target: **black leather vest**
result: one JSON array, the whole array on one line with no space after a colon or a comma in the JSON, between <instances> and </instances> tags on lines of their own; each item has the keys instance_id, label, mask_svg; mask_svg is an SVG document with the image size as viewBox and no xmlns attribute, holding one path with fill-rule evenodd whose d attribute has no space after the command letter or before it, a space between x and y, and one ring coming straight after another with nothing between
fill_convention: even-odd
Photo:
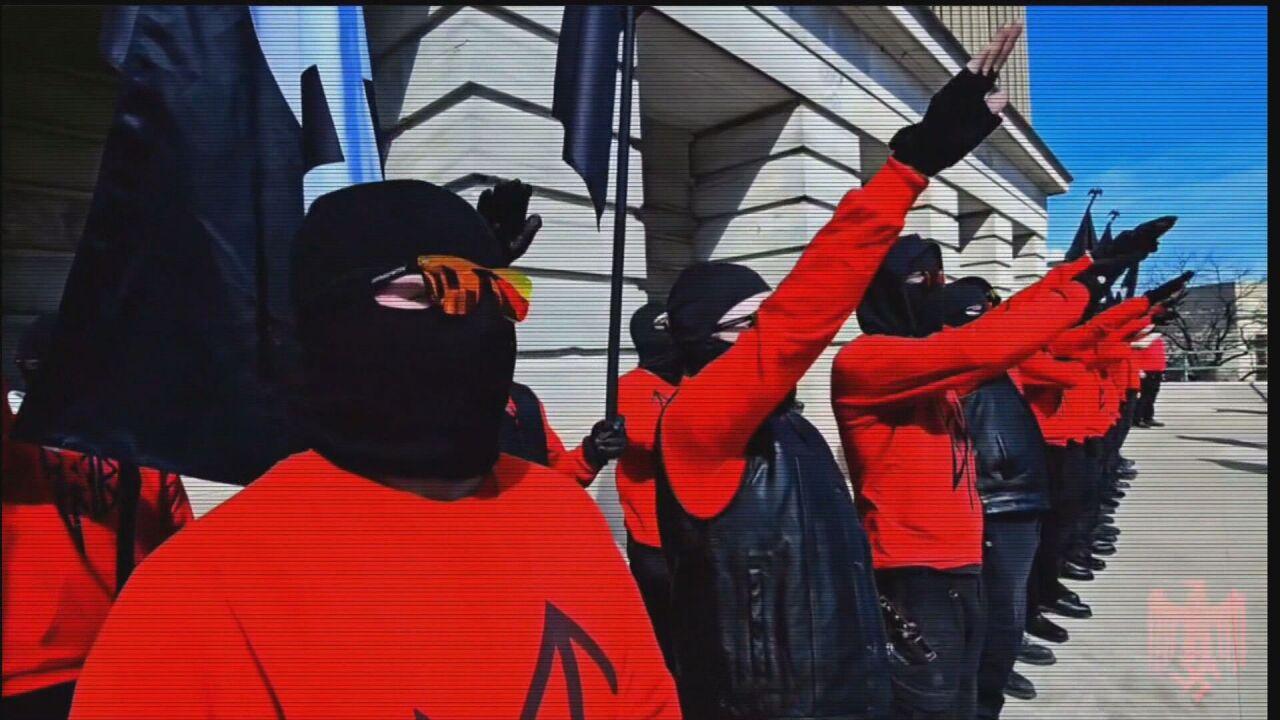
<instances>
[{"instance_id":1,"label":"black leather vest","mask_svg":"<svg viewBox=\"0 0 1280 720\"><path fill-rule=\"evenodd\" d=\"M714 718L882 718L888 715L891 690L885 637L872 572L869 545L845 481L823 436L794 409L782 409L767 419L748 446L748 465L736 496L720 515L703 521L685 512L673 493L661 456L660 429L656 467L659 528L672 579L673 654L684 717L699 720Z\"/></svg>"},{"instance_id":2,"label":"black leather vest","mask_svg":"<svg viewBox=\"0 0 1280 720\"><path fill-rule=\"evenodd\" d=\"M1022 395L1006 373L981 386L963 399L967 426L974 446L977 463L977 486L986 514L1043 511L1050 508L1049 483L1045 452L1045 441L1037 420Z\"/></svg>"},{"instance_id":3,"label":"black leather vest","mask_svg":"<svg viewBox=\"0 0 1280 720\"><path fill-rule=\"evenodd\" d=\"M541 403L531 389L521 384L512 382L510 394L516 409L516 417L504 412L500 431L499 448L503 452L546 467L549 462L546 433L542 418Z\"/></svg>"}]
</instances>

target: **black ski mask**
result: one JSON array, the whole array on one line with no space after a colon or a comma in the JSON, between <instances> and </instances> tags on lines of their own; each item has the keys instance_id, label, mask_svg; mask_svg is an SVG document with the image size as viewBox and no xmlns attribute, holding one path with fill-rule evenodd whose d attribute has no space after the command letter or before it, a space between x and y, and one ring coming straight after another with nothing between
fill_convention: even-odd
<instances>
[{"instance_id":1,"label":"black ski mask","mask_svg":"<svg viewBox=\"0 0 1280 720\"><path fill-rule=\"evenodd\" d=\"M913 234L900 237L887 255L866 293L856 313L859 325L864 333L924 338L942 329L943 325L940 299L944 281L941 253L938 245ZM914 273L925 273L924 282L910 284L907 279Z\"/></svg>"},{"instance_id":2,"label":"black ski mask","mask_svg":"<svg viewBox=\"0 0 1280 720\"><path fill-rule=\"evenodd\" d=\"M48 355L53 343L53 335L58 316L54 314L46 314L37 317L27 328L20 337L15 352L15 360L20 370L24 385L24 390L28 391L40 375L43 361Z\"/></svg>"},{"instance_id":3,"label":"black ski mask","mask_svg":"<svg viewBox=\"0 0 1280 720\"><path fill-rule=\"evenodd\" d=\"M399 476L462 479L488 472L497 459L500 425L512 380L516 348L515 329L492 292L483 292L476 307L462 315L447 315L439 307L411 310L384 307L375 301L377 283L392 275L414 270L418 255L451 255L491 269L505 265L503 252L482 218L468 203L448 190L421 181L397 180L352 186L318 198L308 212L295 242L292 287L301 357L293 398L300 425L311 447L337 465L368 476Z\"/></svg>"},{"instance_id":4,"label":"black ski mask","mask_svg":"<svg viewBox=\"0 0 1280 720\"><path fill-rule=\"evenodd\" d=\"M664 329L655 327L654 322L665 311L661 303L650 302L638 309L633 315L630 322L631 338L639 356L639 366L673 385L678 383L682 375L682 369L679 354L669 332Z\"/></svg>"},{"instance_id":5,"label":"black ski mask","mask_svg":"<svg viewBox=\"0 0 1280 720\"><path fill-rule=\"evenodd\" d=\"M670 332L682 358L685 372L690 376L695 375L708 364L730 348L732 343L713 337L722 318L739 303L751 297L772 290L761 276L748 267L729 263L699 263L685 269L676 280L669 294L667 305Z\"/></svg>"},{"instance_id":6,"label":"black ski mask","mask_svg":"<svg viewBox=\"0 0 1280 720\"><path fill-rule=\"evenodd\" d=\"M945 286L942 292L942 302L944 321L948 327L961 327L984 315L993 305L993 289L984 279L977 277L965 277Z\"/></svg>"}]
</instances>

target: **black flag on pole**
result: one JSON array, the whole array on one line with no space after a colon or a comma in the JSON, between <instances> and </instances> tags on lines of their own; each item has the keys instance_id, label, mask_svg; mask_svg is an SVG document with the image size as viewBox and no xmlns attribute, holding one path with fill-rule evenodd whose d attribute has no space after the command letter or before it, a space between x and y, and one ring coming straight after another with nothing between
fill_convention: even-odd
<instances>
[{"instance_id":1,"label":"black flag on pole","mask_svg":"<svg viewBox=\"0 0 1280 720\"><path fill-rule=\"evenodd\" d=\"M1091 214L1092 204L1101 191L1095 189L1090 191L1091 196L1072 244L1065 255L1064 260L1070 262L1080 258L1087 252L1093 252L1099 244Z\"/></svg>"},{"instance_id":2,"label":"black flag on pole","mask_svg":"<svg viewBox=\"0 0 1280 720\"><path fill-rule=\"evenodd\" d=\"M79 249L67 281L52 344L41 378L30 388L13 434L21 439L221 482L246 483L298 447L276 387L290 356L291 316L287 293L290 244L304 214L304 178L312 163L355 158L348 145L334 147L333 118L351 114L352 101L314 79L274 77L249 6L135 6L121 9L105 23L101 51L121 75L121 95L103 153L96 189ZM316 117L325 137L309 138L284 91L300 91L307 121Z\"/></svg>"},{"instance_id":3,"label":"black flag on pole","mask_svg":"<svg viewBox=\"0 0 1280 720\"><path fill-rule=\"evenodd\" d=\"M559 40L554 83L552 114L564 127L563 159L583 178L596 211L598 224L602 216L607 198L610 150L613 136L613 116L618 67L619 38L626 20L627 6L586 5L565 7Z\"/></svg>"}]
</instances>

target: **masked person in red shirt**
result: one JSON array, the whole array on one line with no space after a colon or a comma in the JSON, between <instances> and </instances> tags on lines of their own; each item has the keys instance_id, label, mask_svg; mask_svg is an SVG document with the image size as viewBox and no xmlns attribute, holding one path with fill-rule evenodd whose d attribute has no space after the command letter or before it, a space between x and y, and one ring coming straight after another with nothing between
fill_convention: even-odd
<instances>
[{"instance_id":1,"label":"masked person in red shirt","mask_svg":"<svg viewBox=\"0 0 1280 720\"><path fill-rule=\"evenodd\" d=\"M686 377L666 408L659 426L658 513L662 544L672 576L673 652L682 708L688 718L882 718L890 716L889 658L867 544L845 479L822 435L795 410L795 386L844 325L901 229L907 213L932 175L964 158L1000 123L1003 96L988 100L997 70L1012 50L1021 28L1002 27L992 45L934 96L922 122L894 135L889 162L860 190L848 192L775 292L751 268L727 263L700 263L682 271L667 298L669 329L681 353ZM912 644L909 653L927 652Z\"/></svg>"},{"instance_id":2,"label":"masked person in red shirt","mask_svg":"<svg viewBox=\"0 0 1280 720\"><path fill-rule=\"evenodd\" d=\"M629 567L643 598L653 627L669 667L675 668L671 652L671 588L669 571L661 547L656 506L655 473L655 435L659 418L682 376L679 356L668 332L656 324L665 314L662 303L650 302L638 309L630 320L630 334L638 355L638 366L618 379L618 412L627 419L627 446L617 466L616 481L619 498L624 510Z\"/></svg>"},{"instance_id":3,"label":"masked person in red shirt","mask_svg":"<svg viewBox=\"0 0 1280 720\"><path fill-rule=\"evenodd\" d=\"M295 242L291 281L300 354L293 394L297 422L313 450L288 458L158 551L137 573L111 613L81 677L72 718L507 718L511 717L678 718L674 688L631 578L602 514L584 490L555 471L499 452L500 427L514 372L517 322L526 316L528 283L507 268L521 249L506 232L495 237L474 208L446 189L412 179L354 185L320 197L310 207Z\"/></svg>"},{"instance_id":4,"label":"masked person in red shirt","mask_svg":"<svg viewBox=\"0 0 1280 720\"><path fill-rule=\"evenodd\" d=\"M1164 427L1163 423L1156 421L1154 415L1155 403L1163 378L1163 374L1167 367L1167 348L1163 336L1156 336L1141 351L1139 355L1142 374L1138 408L1133 426L1145 429L1149 428Z\"/></svg>"},{"instance_id":5,"label":"masked person in red shirt","mask_svg":"<svg viewBox=\"0 0 1280 720\"><path fill-rule=\"evenodd\" d=\"M67 718L75 685L94 640L115 598L136 564L194 518L179 476L73 452L14 442L9 437L15 418L6 399L4 403L3 504L3 669L0 713L4 718ZM28 387L41 380L41 364L50 346L56 316L39 317L20 339L16 359Z\"/></svg>"}]
</instances>

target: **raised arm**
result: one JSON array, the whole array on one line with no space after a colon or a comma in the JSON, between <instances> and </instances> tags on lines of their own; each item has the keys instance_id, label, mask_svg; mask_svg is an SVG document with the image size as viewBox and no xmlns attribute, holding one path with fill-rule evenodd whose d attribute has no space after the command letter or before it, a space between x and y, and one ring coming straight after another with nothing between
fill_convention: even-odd
<instances>
[{"instance_id":1,"label":"raised arm","mask_svg":"<svg viewBox=\"0 0 1280 720\"><path fill-rule=\"evenodd\" d=\"M867 336L841 350L833 366L833 403L838 407L855 407L887 404L952 390L962 395L1026 359L1064 329L1078 321L1090 299L1089 289L1071 279L1090 265L1090 259L1083 259L1054 269L1044 278L962 328L949 328L924 338L877 335Z\"/></svg>"},{"instance_id":2,"label":"raised arm","mask_svg":"<svg viewBox=\"0 0 1280 720\"><path fill-rule=\"evenodd\" d=\"M691 513L708 516L718 513L736 490L736 483L715 488L703 479L716 474L706 471L743 456L749 439L817 359L855 309L883 259L901 231L906 214L928 181L918 173L893 159L862 189L846 193L830 222L819 231L788 276L758 310L756 326L741 335L733 347L692 378L685 379L665 412L661 433L664 459L672 473L677 495Z\"/></svg>"}]
</instances>

